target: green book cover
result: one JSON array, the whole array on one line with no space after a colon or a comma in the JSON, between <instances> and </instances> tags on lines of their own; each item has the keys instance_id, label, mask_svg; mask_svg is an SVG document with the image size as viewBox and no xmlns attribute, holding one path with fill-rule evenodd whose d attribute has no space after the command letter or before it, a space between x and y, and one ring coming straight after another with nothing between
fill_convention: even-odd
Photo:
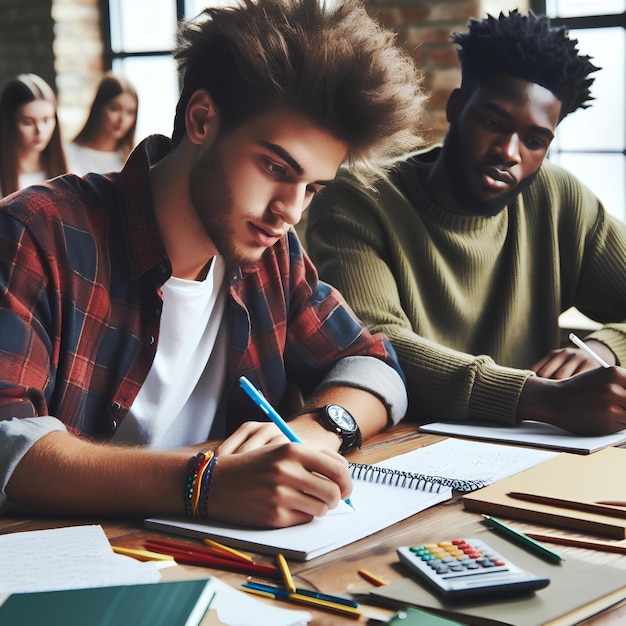
<instances>
[{"instance_id":1,"label":"green book cover","mask_svg":"<svg viewBox=\"0 0 626 626\"><path fill-rule=\"evenodd\" d=\"M186 581L42 592L11 594L0 608L0 625L5 626L118 626L125 624L136 626L198 626L210 605L213 595L210 578Z\"/></svg>"},{"instance_id":2,"label":"green book cover","mask_svg":"<svg viewBox=\"0 0 626 626\"><path fill-rule=\"evenodd\" d=\"M389 622L389 626L463 626L461 622L456 621L446 617L440 616L428 611L419 608L407 607L398 612Z\"/></svg>"}]
</instances>

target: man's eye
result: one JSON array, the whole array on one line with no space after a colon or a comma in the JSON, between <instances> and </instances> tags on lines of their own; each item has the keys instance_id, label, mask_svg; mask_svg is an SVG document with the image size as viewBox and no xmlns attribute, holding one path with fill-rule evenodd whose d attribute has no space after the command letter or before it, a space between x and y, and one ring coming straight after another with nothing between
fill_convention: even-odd
<instances>
[{"instance_id":1,"label":"man's eye","mask_svg":"<svg viewBox=\"0 0 626 626\"><path fill-rule=\"evenodd\" d=\"M284 176L286 172L284 167L269 160L266 160L265 165L268 172L274 176Z\"/></svg>"},{"instance_id":2,"label":"man's eye","mask_svg":"<svg viewBox=\"0 0 626 626\"><path fill-rule=\"evenodd\" d=\"M545 143L542 141L532 138L530 138L525 141L526 146L531 150L535 151L536 150L540 150L545 148Z\"/></svg>"},{"instance_id":3,"label":"man's eye","mask_svg":"<svg viewBox=\"0 0 626 626\"><path fill-rule=\"evenodd\" d=\"M500 128L500 124L495 120L491 118L483 118L483 122L486 127L490 129L496 129Z\"/></svg>"}]
</instances>

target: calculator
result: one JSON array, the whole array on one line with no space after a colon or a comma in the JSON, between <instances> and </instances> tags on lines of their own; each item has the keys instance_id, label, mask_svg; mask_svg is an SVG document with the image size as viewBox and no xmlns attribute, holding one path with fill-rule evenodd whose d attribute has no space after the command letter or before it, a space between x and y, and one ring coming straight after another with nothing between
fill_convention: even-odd
<instances>
[{"instance_id":1,"label":"calculator","mask_svg":"<svg viewBox=\"0 0 626 626\"><path fill-rule=\"evenodd\" d=\"M549 578L537 576L517 566L481 540L473 538L463 538L398 548L397 553L402 563L407 566L419 581L426 584L439 595L448 600L481 600L490 596L497 597L529 593L547 586L550 582Z\"/></svg>"}]
</instances>

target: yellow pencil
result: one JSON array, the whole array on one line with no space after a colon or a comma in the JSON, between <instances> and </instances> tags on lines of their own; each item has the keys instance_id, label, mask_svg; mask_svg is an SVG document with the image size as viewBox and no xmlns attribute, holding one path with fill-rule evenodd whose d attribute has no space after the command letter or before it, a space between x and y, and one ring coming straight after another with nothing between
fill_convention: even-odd
<instances>
[{"instance_id":1,"label":"yellow pencil","mask_svg":"<svg viewBox=\"0 0 626 626\"><path fill-rule=\"evenodd\" d=\"M270 599L276 599L276 596L274 594L253 588L243 587L244 591L248 593L256 595Z\"/></svg>"},{"instance_id":2,"label":"yellow pencil","mask_svg":"<svg viewBox=\"0 0 626 626\"><path fill-rule=\"evenodd\" d=\"M209 546L223 551L238 557L245 561L252 563L254 558L230 547L224 545L216 541L209 539L204 539L203 542Z\"/></svg>"},{"instance_id":3,"label":"yellow pencil","mask_svg":"<svg viewBox=\"0 0 626 626\"><path fill-rule=\"evenodd\" d=\"M299 603L322 608L336 612L349 617L358 618L363 614L359 609L336 603L296 593L291 593L288 598L288 600Z\"/></svg>"},{"instance_id":4,"label":"yellow pencil","mask_svg":"<svg viewBox=\"0 0 626 626\"><path fill-rule=\"evenodd\" d=\"M133 557L142 561L173 561L175 560L173 556L140 549L134 549L111 545L111 547L115 553Z\"/></svg>"},{"instance_id":5,"label":"yellow pencil","mask_svg":"<svg viewBox=\"0 0 626 626\"><path fill-rule=\"evenodd\" d=\"M247 586L247 584L243 584L242 587L247 592L267 598L271 598L282 601L293 602L332 611L348 617L357 618L362 617L362 612L357 608L316 598L298 593L291 593L283 590L277 589L274 593Z\"/></svg>"},{"instance_id":6,"label":"yellow pencil","mask_svg":"<svg viewBox=\"0 0 626 626\"><path fill-rule=\"evenodd\" d=\"M363 569L359 569L358 574L366 580L376 586L385 586L387 583L368 571Z\"/></svg>"},{"instance_id":7,"label":"yellow pencil","mask_svg":"<svg viewBox=\"0 0 626 626\"><path fill-rule=\"evenodd\" d=\"M282 574L285 585L288 590L292 594L296 592L296 588L292 577L286 560L284 556L279 553L276 558L278 566Z\"/></svg>"}]
</instances>

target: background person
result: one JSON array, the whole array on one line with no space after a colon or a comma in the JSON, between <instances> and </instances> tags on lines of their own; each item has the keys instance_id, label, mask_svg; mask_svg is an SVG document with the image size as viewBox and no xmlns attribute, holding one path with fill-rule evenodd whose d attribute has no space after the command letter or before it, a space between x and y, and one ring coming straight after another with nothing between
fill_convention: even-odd
<instances>
[{"instance_id":1,"label":"background person","mask_svg":"<svg viewBox=\"0 0 626 626\"><path fill-rule=\"evenodd\" d=\"M612 366L626 363L626 226L609 215L596 197L570 173L544 160L559 122L572 111L589 106L591 75L597 69L561 28L553 28L545 15L512 13L470 22L468 33L456 33L463 83L450 96L446 111L450 127L443 146L401 158L389 176L372 191L345 175L323 192L308 210L307 248L323 279L338 287L366 324L390 337L408 381L410 417L421 421L486 420L507 424L526 419L548 422L579 434L601 434L626 429L626 371L620 367L603 369L580 348L560 348L559 315L573 305L605 326L587 336L585 341Z\"/></svg>"},{"instance_id":2,"label":"background person","mask_svg":"<svg viewBox=\"0 0 626 626\"><path fill-rule=\"evenodd\" d=\"M124 78L107 72L100 81L85 124L74 140L66 145L66 151L70 172L83 175L89 172L106 173L120 170L135 145L135 136L138 108L138 96L132 84Z\"/></svg>"},{"instance_id":3,"label":"background person","mask_svg":"<svg viewBox=\"0 0 626 626\"><path fill-rule=\"evenodd\" d=\"M57 114L57 102L53 89L41 78L33 73L20 75L9 81L5 86L0 97L0 196L9 194L20 189L66 172L67 168L60 133Z\"/></svg>"}]
</instances>

